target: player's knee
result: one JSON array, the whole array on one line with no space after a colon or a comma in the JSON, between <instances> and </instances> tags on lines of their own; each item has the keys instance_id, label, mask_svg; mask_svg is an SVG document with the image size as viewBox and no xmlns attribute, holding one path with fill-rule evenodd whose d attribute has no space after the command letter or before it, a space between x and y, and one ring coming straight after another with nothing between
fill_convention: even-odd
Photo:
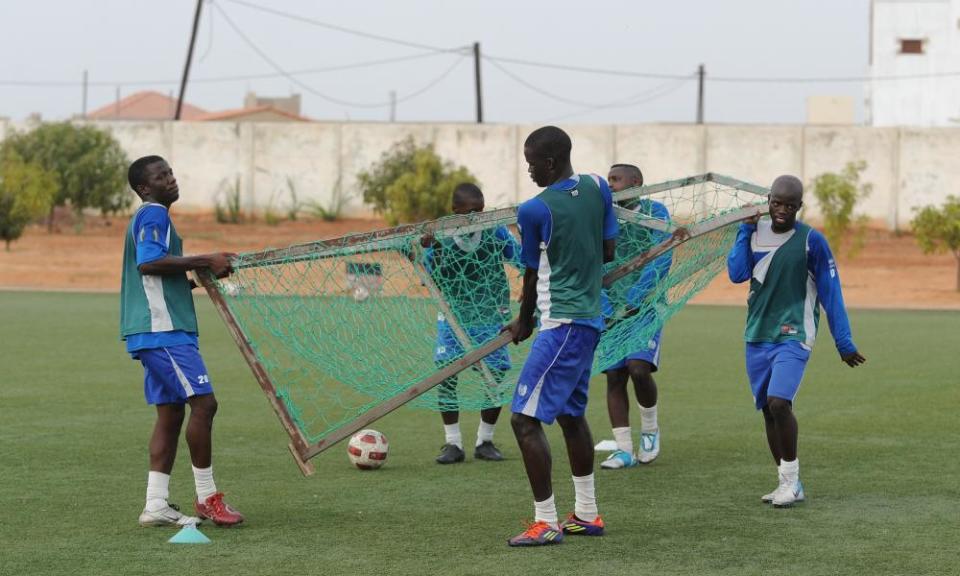
<instances>
[{"instance_id":1,"label":"player's knee","mask_svg":"<svg viewBox=\"0 0 960 576\"><path fill-rule=\"evenodd\" d=\"M519 440L533 433L535 429L535 420L532 418L523 414L513 413L511 417L511 425L515 435Z\"/></svg>"},{"instance_id":2,"label":"player's knee","mask_svg":"<svg viewBox=\"0 0 960 576\"><path fill-rule=\"evenodd\" d=\"M786 417L792 412L792 407L790 401L780 398L772 397L768 399L767 408L773 419L780 419Z\"/></svg>"},{"instance_id":3,"label":"player's knee","mask_svg":"<svg viewBox=\"0 0 960 576\"><path fill-rule=\"evenodd\" d=\"M569 415L559 415L557 418L557 422L565 436L575 436L581 433L586 424L586 421L584 417L577 417Z\"/></svg>"},{"instance_id":4,"label":"player's knee","mask_svg":"<svg viewBox=\"0 0 960 576\"><path fill-rule=\"evenodd\" d=\"M652 377L652 366L648 363L644 361L632 361L628 363L628 369L630 376L634 382L646 384Z\"/></svg>"},{"instance_id":5,"label":"player's knee","mask_svg":"<svg viewBox=\"0 0 960 576\"><path fill-rule=\"evenodd\" d=\"M212 421L218 409L218 403L214 395L208 394L209 395L198 396L194 397L191 402L191 418L202 418Z\"/></svg>"}]
</instances>

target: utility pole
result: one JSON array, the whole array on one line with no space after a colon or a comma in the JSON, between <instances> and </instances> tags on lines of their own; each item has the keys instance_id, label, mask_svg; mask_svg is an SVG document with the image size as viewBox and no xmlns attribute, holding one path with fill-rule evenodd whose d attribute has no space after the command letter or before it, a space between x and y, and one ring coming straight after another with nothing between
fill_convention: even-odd
<instances>
[{"instance_id":1,"label":"utility pole","mask_svg":"<svg viewBox=\"0 0 960 576\"><path fill-rule=\"evenodd\" d=\"M83 71L82 90L82 110L81 117L86 119L87 113L88 89L88 72L86 69Z\"/></svg>"},{"instance_id":2,"label":"utility pole","mask_svg":"<svg viewBox=\"0 0 960 576\"><path fill-rule=\"evenodd\" d=\"M704 64L700 64L698 70L698 90L697 113L697 124L704 124L704 88L705 68Z\"/></svg>"},{"instance_id":3,"label":"utility pole","mask_svg":"<svg viewBox=\"0 0 960 576\"><path fill-rule=\"evenodd\" d=\"M481 64L480 43L476 41L473 45L473 49L475 64L475 80L476 102L476 121L479 125L483 123L482 86L481 88Z\"/></svg>"},{"instance_id":4,"label":"utility pole","mask_svg":"<svg viewBox=\"0 0 960 576\"><path fill-rule=\"evenodd\" d=\"M186 62L184 69L175 113L174 120L180 120L183 103L194 49L203 2L203 0L197 0L196 8Z\"/></svg>"},{"instance_id":5,"label":"utility pole","mask_svg":"<svg viewBox=\"0 0 960 576\"><path fill-rule=\"evenodd\" d=\"M390 114L389 119L391 123L395 122L396 118L396 110L397 98L395 90L390 90Z\"/></svg>"}]
</instances>

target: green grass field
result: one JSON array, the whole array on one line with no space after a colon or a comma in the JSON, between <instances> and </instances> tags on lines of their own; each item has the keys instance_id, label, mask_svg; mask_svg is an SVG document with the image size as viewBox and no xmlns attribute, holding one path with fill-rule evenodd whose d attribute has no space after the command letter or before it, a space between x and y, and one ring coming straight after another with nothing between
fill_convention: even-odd
<instances>
[{"instance_id":1,"label":"green grass field","mask_svg":"<svg viewBox=\"0 0 960 576\"><path fill-rule=\"evenodd\" d=\"M511 550L505 543L532 515L532 499L506 418L496 436L509 461L440 467L432 462L443 440L438 414L402 409L374 425L390 437L391 451L386 468L373 473L352 470L340 445L313 460L318 474L302 478L286 449L286 437L211 305L200 298L201 346L221 404L215 431L215 470L219 486L249 522L238 529L202 528L214 543L208 546L167 545L172 530L138 528L136 520L143 503L152 410L143 403L141 370L116 341L118 298L113 295L0 293L0 548L0 574L417 574L725 574L960 574L960 486L957 353L960 348L960 313L854 311L851 316L855 338L869 363L853 371L840 363L827 333L823 332L796 405L801 431L800 458L809 502L788 511L762 506L758 496L771 489L776 477L744 377L741 339L743 312L734 308L688 307L667 327L660 382L663 452L654 465L622 471L597 471L598 499L609 529L604 538L569 538L562 545L543 549ZM559 430L550 429L559 513L572 509L573 491ZM184 443L171 482L172 500L188 506L194 491ZM595 379L589 414L596 438L609 437L601 379ZM465 441L472 443L478 415L464 416Z\"/></svg>"}]
</instances>

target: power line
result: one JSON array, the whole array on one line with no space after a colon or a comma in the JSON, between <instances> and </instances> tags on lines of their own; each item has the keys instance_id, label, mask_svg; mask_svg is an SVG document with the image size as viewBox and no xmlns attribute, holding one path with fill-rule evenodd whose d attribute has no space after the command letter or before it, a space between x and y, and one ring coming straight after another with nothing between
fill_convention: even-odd
<instances>
[{"instance_id":1,"label":"power line","mask_svg":"<svg viewBox=\"0 0 960 576\"><path fill-rule=\"evenodd\" d=\"M607 69L569 65L527 60L508 57L492 56L487 55L483 58L491 62L498 62L516 64L526 66L578 72L591 74L625 76L657 79L674 80L688 77L688 75L670 74Z\"/></svg>"},{"instance_id":2,"label":"power line","mask_svg":"<svg viewBox=\"0 0 960 576\"><path fill-rule=\"evenodd\" d=\"M430 52L374 60L288 71L284 74L277 72L268 72L256 74L231 75L194 78L190 83L206 83L211 84L276 78L288 75L301 76L331 72L351 70L429 58L446 55L448 53ZM105 80L88 82L87 86L96 87L137 86L165 86L176 85L178 80L170 79L168 80ZM0 80L0 86L23 87L74 87L82 85L82 82L72 81L40 80Z\"/></svg>"},{"instance_id":3,"label":"power line","mask_svg":"<svg viewBox=\"0 0 960 576\"><path fill-rule=\"evenodd\" d=\"M250 37L245 34L218 4L213 4L214 8L218 11L227 23L241 39L278 73L309 93L327 101L341 106L357 108L380 108L392 106L391 100L375 103L364 103L345 100L322 93L301 81L286 71L257 45ZM414 92L396 100L396 102L407 101L424 93L435 86L447 76L461 63L466 56L462 55L454 63L424 87Z\"/></svg>"},{"instance_id":4,"label":"power line","mask_svg":"<svg viewBox=\"0 0 960 576\"><path fill-rule=\"evenodd\" d=\"M582 110L569 113L542 120L541 122L554 122L591 113L599 110L625 108L629 108L650 102L661 98L678 90L693 78L689 77L683 79L668 81L654 87L620 100Z\"/></svg>"},{"instance_id":5,"label":"power line","mask_svg":"<svg viewBox=\"0 0 960 576\"><path fill-rule=\"evenodd\" d=\"M805 77L760 77L738 76L711 76L704 78L706 82L744 83L859 83L877 81L888 81L939 78L960 77L960 70L951 72L876 76ZM617 69L609 69L560 64L507 57L486 55L485 60L538 68L561 70L598 75L636 77L658 79L678 79L687 78L687 75L669 74Z\"/></svg>"},{"instance_id":6,"label":"power line","mask_svg":"<svg viewBox=\"0 0 960 576\"><path fill-rule=\"evenodd\" d=\"M938 78L960 77L960 71L953 72L875 76L827 77L738 77L710 76L704 79L708 82L743 83L861 83L879 81L883 82L888 81Z\"/></svg>"},{"instance_id":7,"label":"power line","mask_svg":"<svg viewBox=\"0 0 960 576\"><path fill-rule=\"evenodd\" d=\"M488 62L512 80L530 90L550 99L563 103L585 108L589 108L597 106L597 104L563 97L543 89L515 74L499 63L497 60L485 57Z\"/></svg>"},{"instance_id":8,"label":"power line","mask_svg":"<svg viewBox=\"0 0 960 576\"><path fill-rule=\"evenodd\" d=\"M256 10L303 23L325 28L343 33L388 43L437 52L454 52L462 50L462 47L454 48L447 48L429 45L371 33L345 27L318 20L312 18L278 10L242 0L224 0Z\"/></svg>"}]
</instances>

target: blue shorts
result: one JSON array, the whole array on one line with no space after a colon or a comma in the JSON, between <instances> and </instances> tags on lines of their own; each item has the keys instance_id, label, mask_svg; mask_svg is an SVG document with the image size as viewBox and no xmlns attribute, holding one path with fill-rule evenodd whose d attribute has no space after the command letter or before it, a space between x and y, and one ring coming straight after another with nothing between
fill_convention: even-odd
<instances>
[{"instance_id":1,"label":"blue shorts","mask_svg":"<svg viewBox=\"0 0 960 576\"><path fill-rule=\"evenodd\" d=\"M442 365L454 361L464 355L464 350L449 324L441 316L438 320L437 327L437 335L434 358L435 362ZM463 329L475 345L479 345L497 337L501 331L502 326L498 324L493 325L469 327ZM483 360L491 370L505 372L511 369L510 357L506 346L497 349Z\"/></svg>"},{"instance_id":2,"label":"blue shorts","mask_svg":"<svg viewBox=\"0 0 960 576\"><path fill-rule=\"evenodd\" d=\"M781 398L792 402L797 394L811 352L799 342L789 341L780 343L746 343L746 368L756 407L759 410L766 406L768 397Z\"/></svg>"},{"instance_id":3,"label":"blue shorts","mask_svg":"<svg viewBox=\"0 0 960 576\"><path fill-rule=\"evenodd\" d=\"M565 324L558 327L538 332L520 375L512 404L512 412L533 417L549 425L560 415L583 416L587 406L589 383L594 354L601 334L594 328L573 324Z\"/></svg>"},{"instance_id":4,"label":"blue shorts","mask_svg":"<svg viewBox=\"0 0 960 576\"><path fill-rule=\"evenodd\" d=\"M648 339L646 348L642 348L628 355L622 360L605 369L604 372L626 368L628 360L640 360L649 363L652 367L651 372L657 372L659 365L662 329L659 329Z\"/></svg>"},{"instance_id":5,"label":"blue shorts","mask_svg":"<svg viewBox=\"0 0 960 576\"><path fill-rule=\"evenodd\" d=\"M185 404L188 398L198 395L212 394L213 390L207 371L197 346L190 344L140 350L136 354L144 367L145 376L144 383L144 391L146 402L151 405L162 404Z\"/></svg>"}]
</instances>

